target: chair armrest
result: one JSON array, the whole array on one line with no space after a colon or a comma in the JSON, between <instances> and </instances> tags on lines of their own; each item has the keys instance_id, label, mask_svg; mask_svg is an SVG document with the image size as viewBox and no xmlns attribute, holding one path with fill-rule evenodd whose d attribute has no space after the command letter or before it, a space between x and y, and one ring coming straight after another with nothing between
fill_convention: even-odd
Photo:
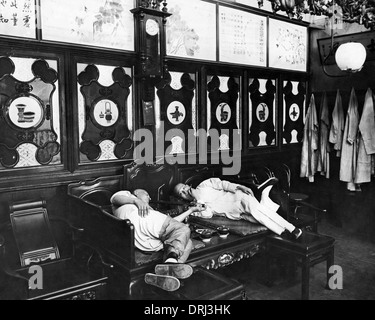
<instances>
[{"instance_id":1,"label":"chair armrest","mask_svg":"<svg viewBox=\"0 0 375 320\"><path fill-rule=\"evenodd\" d=\"M61 222L65 224L71 229L74 231L80 232L84 232L84 229L82 228L77 227L72 225L69 221L60 217L49 217L50 221L54 221Z\"/></svg>"},{"instance_id":2,"label":"chair armrest","mask_svg":"<svg viewBox=\"0 0 375 320\"><path fill-rule=\"evenodd\" d=\"M5 241L4 237L0 234L0 270L2 270L5 274L14 278L16 278L20 279L24 281L28 284L29 283L29 279L28 278L23 276L17 272L11 269L6 261L5 256L5 250L6 248Z\"/></svg>"},{"instance_id":3,"label":"chair armrest","mask_svg":"<svg viewBox=\"0 0 375 320\"><path fill-rule=\"evenodd\" d=\"M88 260L87 258L86 266L88 269L93 258L95 252L96 253L102 265L107 268L112 269L114 268L114 265L105 261L104 260L103 256L99 250L99 249L94 246L83 241L79 241L79 244L89 248L94 252L89 256Z\"/></svg>"}]
</instances>

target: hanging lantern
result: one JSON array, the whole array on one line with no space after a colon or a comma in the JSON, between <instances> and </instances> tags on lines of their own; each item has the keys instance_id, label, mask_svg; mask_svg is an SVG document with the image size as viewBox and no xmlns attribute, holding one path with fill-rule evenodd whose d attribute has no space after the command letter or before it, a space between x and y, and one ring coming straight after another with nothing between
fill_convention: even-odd
<instances>
[{"instance_id":1,"label":"hanging lantern","mask_svg":"<svg viewBox=\"0 0 375 320\"><path fill-rule=\"evenodd\" d=\"M344 71L357 72L361 70L366 59L366 50L364 46L360 43L354 42L349 42L340 45L337 50L335 56L336 62L339 68Z\"/></svg>"}]
</instances>

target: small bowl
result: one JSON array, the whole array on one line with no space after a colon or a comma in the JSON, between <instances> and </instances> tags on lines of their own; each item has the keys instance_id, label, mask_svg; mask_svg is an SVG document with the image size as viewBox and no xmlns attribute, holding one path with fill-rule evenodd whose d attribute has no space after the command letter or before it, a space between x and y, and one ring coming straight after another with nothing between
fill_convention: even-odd
<instances>
[{"instance_id":1,"label":"small bowl","mask_svg":"<svg viewBox=\"0 0 375 320\"><path fill-rule=\"evenodd\" d=\"M201 239L206 242L210 241L212 237L214 232L212 230L208 229L196 229L195 231L199 234Z\"/></svg>"},{"instance_id":2,"label":"small bowl","mask_svg":"<svg viewBox=\"0 0 375 320\"><path fill-rule=\"evenodd\" d=\"M221 226L217 228L217 231L220 237L224 238L228 236L229 234L229 228L225 226Z\"/></svg>"}]
</instances>

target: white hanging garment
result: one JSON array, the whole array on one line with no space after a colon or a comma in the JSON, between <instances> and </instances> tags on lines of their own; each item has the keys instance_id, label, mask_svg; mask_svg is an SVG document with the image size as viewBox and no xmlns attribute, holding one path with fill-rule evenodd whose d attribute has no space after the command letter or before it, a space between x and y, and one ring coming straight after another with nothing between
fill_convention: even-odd
<instances>
[{"instance_id":1,"label":"white hanging garment","mask_svg":"<svg viewBox=\"0 0 375 320\"><path fill-rule=\"evenodd\" d=\"M337 151L336 153L337 157L341 157L341 151L345 121L344 113L342 105L342 99L339 90L337 90L335 105L334 109L332 113L332 122L329 135L329 142L333 144L333 148Z\"/></svg>"},{"instance_id":2,"label":"white hanging garment","mask_svg":"<svg viewBox=\"0 0 375 320\"><path fill-rule=\"evenodd\" d=\"M307 112L306 117L304 128L304 132L301 157L300 176L302 178L307 177L310 182L314 182L314 176L317 171L318 154L319 132L319 126L316 109L314 93L311 96L309 107Z\"/></svg>"},{"instance_id":3,"label":"white hanging garment","mask_svg":"<svg viewBox=\"0 0 375 320\"><path fill-rule=\"evenodd\" d=\"M356 173L357 162L358 146L359 119L358 107L358 103L354 88L351 91L350 99L347 113L344 131L340 164L340 180L349 183L348 186L351 186L351 191L352 191Z\"/></svg>"},{"instance_id":4,"label":"white hanging garment","mask_svg":"<svg viewBox=\"0 0 375 320\"><path fill-rule=\"evenodd\" d=\"M320 122L319 127L320 131L319 140L320 141L319 146L319 155L318 166L317 171L319 172L329 180L330 174L330 147L328 139L329 139L330 120L327 100L326 93L324 93L322 99L320 111Z\"/></svg>"}]
</instances>

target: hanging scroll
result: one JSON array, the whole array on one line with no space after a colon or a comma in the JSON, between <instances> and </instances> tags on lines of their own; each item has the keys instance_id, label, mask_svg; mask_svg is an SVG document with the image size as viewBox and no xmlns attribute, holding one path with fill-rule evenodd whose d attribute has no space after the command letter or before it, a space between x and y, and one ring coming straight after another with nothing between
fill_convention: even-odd
<instances>
[{"instance_id":1,"label":"hanging scroll","mask_svg":"<svg viewBox=\"0 0 375 320\"><path fill-rule=\"evenodd\" d=\"M269 67L306 72L307 66L307 29L306 27L286 22L273 19L269 19L269 32L270 36L269 43Z\"/></svg>"},{"instance_id":2,"label":"hanging scroll","mask_svg":"<svg viewBox=\"0 0 375 320\"><path fill-rule=\"evenodd\" d=\"M234 9L222 6L219 9L219 21L220 61L250 65L261 66L266 67L267 25L265 17Z\"/></svg>"},{"instance_id":3,"label":"hanging scroll","mask_svg":"<svg viewBox=\"0 0 375 320\"><path fill-rule=\"evenodd\" d=\"M98 0L67 0L63 1L57 0L41 0L41 18L42 36L43 40L59 41L84 45L89 45L116 49L134 51L134 19L130 10L134 8L134 0L116 0L112 1Z\"/></svg>"},{"instance_id":4,"label":"hanging scroll","mask_svg":"<svg viewBox=\"0 0 375 320\"><path fill-rule=\"evenodd\" d=\"M195 0L184 1L178 0L170 0L168 2L169 12L173 15L167 19L167 37L166 41L167 49L167 55L188 58L211 60L216 61L216 4Z\"/></svg>"},{"instance_id":5,"label":"hanging scroll","mask_svg":"<svg viewBox=\"0 0 375 320\"><path fill-rule=\"evenodd\" d=\"M0 0L0 33L9 36L23 37L30 38L36 38L36 23L35 4L35 0Z\"/></svg>"}]
</instances>

